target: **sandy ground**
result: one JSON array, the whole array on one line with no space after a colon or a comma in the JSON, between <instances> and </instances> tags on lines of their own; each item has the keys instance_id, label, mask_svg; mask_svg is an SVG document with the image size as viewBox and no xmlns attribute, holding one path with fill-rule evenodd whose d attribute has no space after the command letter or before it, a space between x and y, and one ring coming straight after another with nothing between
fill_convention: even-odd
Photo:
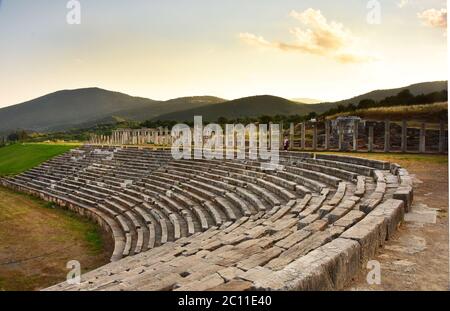
<instances>
[{"instance_id":1,"label":"sandy ground","mask_svg":"<svg viewBox=\"0 0 450 311\"><path fill-rule=\"evenodd\" d=\"M415 176L415 192L413 210L405 216L405 220L395 235L378 253L374 259L381 263L381 285L369 285L366 279L369 270L363 270L357 278L348 286L347 290L449 290L449 230L448 207L448 169L446 164L411 161L396 161L409 170L410 174Z\"/></svg>"}]
</instances>

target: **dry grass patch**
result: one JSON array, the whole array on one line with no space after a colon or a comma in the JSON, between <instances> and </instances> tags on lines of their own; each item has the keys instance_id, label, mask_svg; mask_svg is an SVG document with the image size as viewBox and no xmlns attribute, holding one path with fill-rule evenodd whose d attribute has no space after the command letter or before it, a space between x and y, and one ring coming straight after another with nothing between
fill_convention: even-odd
<instances>
[{"instance_id":1,"label":"dry grass patch","mask_svg":"<svg viewBox=\"0 0 450 311\"><path fill-rule=\"evenodd\" d=\"M65 267L69 260L78 260L81 264L82 271L88 271L103 265L108 262L112 249L112 242L110 237L101 231L99 227L91 222L71 212L57 208L50 204L23 194L19 194L0 187L0 290L36 290L44 288L64 280L69 270Z\"/></svg>"}]
</instances>

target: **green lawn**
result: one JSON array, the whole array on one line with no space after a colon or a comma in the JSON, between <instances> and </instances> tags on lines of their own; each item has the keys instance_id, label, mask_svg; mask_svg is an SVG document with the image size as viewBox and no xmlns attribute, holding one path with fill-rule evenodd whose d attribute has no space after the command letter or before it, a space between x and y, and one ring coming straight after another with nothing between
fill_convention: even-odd
<instances>
[{"instance_id":1,"label":"green lawn","mask_svg":"<svg viewBox=\"0 0 450 311\"><path fill-rule=\"evenodd\" d=\"M75 145L57 144L16 144L0 148L0 176L12 175L17 174L32 168L53 157L66 152L76 147Z\"/></svg>"}]
</instances>

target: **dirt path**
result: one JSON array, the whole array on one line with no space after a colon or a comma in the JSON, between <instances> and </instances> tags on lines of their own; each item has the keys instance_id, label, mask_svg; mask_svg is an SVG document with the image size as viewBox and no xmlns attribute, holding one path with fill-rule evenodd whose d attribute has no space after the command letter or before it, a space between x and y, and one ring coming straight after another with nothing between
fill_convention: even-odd
<instances>
[{"instance_id":1,"label":"dirt path","mask_svg":"<svg viewBox=\"0 0 450 311\"><path fill-rule=\"evenodd\" d=\"M38 290L65 280L66 276L69 271L66 267L67 261L76 260L80 262L82 271L91 270L108 262L111 251L112 242L110 237L99 230L96 225L70 212L57 208L53 208L41 201L22 194L15 193L0 187L0 290Z\"/></svg>"},{"instance_id":2,"label":"dirt path","mask_svg":"<svg viewBox=\"0 0 450 311\"><path fill-rule=\"evenodd\" d=\"M366 278L368 270L362 271L358 277L348 286L347 290L449 290L449 238L448 199L448 169L447 164L434 162L392 159L386 159L395 161L405 167L415 178L415 189L413 210L405 216L405 220L396 234L378 253L375 259L381 263L381 285L368 285Z\"/></svg>"}]
</instances>

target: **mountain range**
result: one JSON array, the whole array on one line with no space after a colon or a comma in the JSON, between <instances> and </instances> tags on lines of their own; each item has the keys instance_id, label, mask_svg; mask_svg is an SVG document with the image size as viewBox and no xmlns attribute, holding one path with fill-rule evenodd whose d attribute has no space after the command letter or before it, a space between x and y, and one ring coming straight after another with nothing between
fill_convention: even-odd
<instances>
[{"instance_id":1,"label":"mountain range","mask_svg":"<svg viewBox=\"0 0 450 311\"><path fill-rule=\"evenodd\" d=\"M425 94L443 90L447 90L447 81L437 81L416 84L396 89L378 90L341 101L329 103L303 103L274 96L266 95L248 97L232 100L228 100L212 96L183 97L164 101L159 101L96 88L89 88L59 91L19 104L0 109L0 132L4 133L12 130L19 129L42 132L59 131L75 128L86 128L99 123L115 122L119 120L132 120L136 121L153 120L163 120L192 121L194 115L202 115L205 121L215 121L220 117L231 119L242 117L255 117L263 115L285 115L296 114L303 115L313 112L322 113L338 105L356 104L363 99L372 99L376 101L398 94L402 90L409 89L413 95Z\"/></svg>"}]
</instances>

